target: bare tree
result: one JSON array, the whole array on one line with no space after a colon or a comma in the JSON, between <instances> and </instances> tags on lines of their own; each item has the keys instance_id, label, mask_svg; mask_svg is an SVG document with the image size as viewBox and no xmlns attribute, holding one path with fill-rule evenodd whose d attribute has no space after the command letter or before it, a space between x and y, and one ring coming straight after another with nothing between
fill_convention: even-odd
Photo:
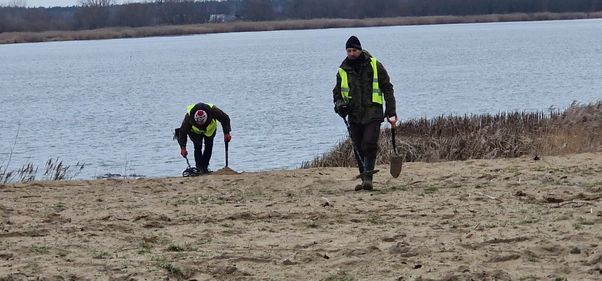
<instances>
[{"instance_id":1,"label":"bare tree","mask_svg":"<svg viewBox=\"0 0 602 281\"><path fill-rule=\"evenodd\" d=\"M116 14L116 24L119 26L130 26L134 27L139 26L148 26L153 25L156 19L155 11L153 6L140 3L131 3L129 4L125 4L117 7Z\"/></svg>"},{"instance_id":2,"label":"bare tree","mask_svg":"<svg viewBox=\"0 0 602 281\"><path fill-rule=\"evenodd\" d=\"M27 1L25 0L10 0L9 2L8 0L6 4L0 4L0 7L4 6L5 7L26 7L27 5Z\"/></svg>"},{"instance_id":3,"label":"bare tree","mask_svg":"<svg viewBox=\"0 0 602 281\"><path fill-rule=\"evenodd\" d=\"M108 7L112 5L113 5L113 0L79 0L80 5L83 7Z\"/></svg>"},{"instance_id":4,"label":"bare tree","mask_svg":"<svg viewBox=\"0 0 602 281\"><path fill-rule=\"evenodd\" d=\"M274 16L273 11L272 5L270 0L247 0L244 13L247 20L255 21L259 21L272 20Z\"/></svg>"},{"instance_id":5,"label":"bare tree","mask_svg":"<svg viewBox=\"0 0 602 281\"><path fill-rule=\"evenodd\" d=\"M190 2L194 2L191 0L155 0L155 3L161 4L170 3L175 3Z\"/></svg>"},{"instance_id":6,"label":"bare tree","mask_svg":"<svg viewBox=\"0 0 602 281\"><path fill-rule=\"evenodd\" d=\"M75 14L75 19L79 28L88 29L92 29L99 28L107 26L109 18L109 9L113 4L113 0L80 0L80 4L81 6Z\"/></svg>"}]
</instances>

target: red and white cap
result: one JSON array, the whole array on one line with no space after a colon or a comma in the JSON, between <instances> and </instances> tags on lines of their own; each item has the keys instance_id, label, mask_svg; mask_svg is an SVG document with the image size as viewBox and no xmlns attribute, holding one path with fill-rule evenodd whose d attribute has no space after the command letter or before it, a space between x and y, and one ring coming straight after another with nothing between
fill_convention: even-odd
<instances>
[{"instance_id":1,"label":"red and white cap","mask_svg":"<svg viewBox=\"0 0 602 281\"><path fill-rule=\"evenodd\" d=\"M200 125L204 125L207 121L207 113L203 110L197 110L194 115L194 119L196 123Z\"/></svg>"}]
</instances>

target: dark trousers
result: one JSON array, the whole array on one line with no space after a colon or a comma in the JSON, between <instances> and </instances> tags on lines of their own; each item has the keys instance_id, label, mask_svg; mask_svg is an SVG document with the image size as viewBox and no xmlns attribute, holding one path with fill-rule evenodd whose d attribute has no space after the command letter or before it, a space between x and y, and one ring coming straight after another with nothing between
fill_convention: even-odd
<instances>
[{"instance_id":1,"label":"dark trousers","mask_svg":"<svg viewBox=\"0 0 602 281\"><path fill-rule=\"evenodd\" d=\"M356 147L359 151L356 155L356 160L358 160L358 166L360 173L373 170L375 165L378 148L378 141L380 133L380 128L381 122L375 121L367 124L350 123L351 138ZM364 167L361 166L363 161Z\"/></svg>"},{"instance_id":2,"label":"dark trousers","mask_svg":"<svg viewBox=\"0 0 602 281\"><path fill-rule=\"evenodd\" d=\"M210 159L212 155L213 143L214 143L215 133L212 136L208 137L203 134L190 133L189 136L194 145L194 155L196 167L203 173L206 173L208 170ZM203 142L205 147L203 152Z\"/></svg>"}]
</instances>

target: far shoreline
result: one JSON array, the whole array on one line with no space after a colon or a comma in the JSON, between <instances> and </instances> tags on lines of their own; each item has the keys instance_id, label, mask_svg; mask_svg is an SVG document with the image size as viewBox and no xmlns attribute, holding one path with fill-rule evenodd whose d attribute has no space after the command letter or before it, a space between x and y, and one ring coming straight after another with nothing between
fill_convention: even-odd
<instances>
[{"instance_id":1,"label":"far shoreline","mask_svg":"<svg viewBox=\"0 0 602 281\"><path fill-rule=\"evenodd\" d=\"M415 25L504 22L591 19L602 18L602 11L590 13L577 12L573 13L526 13L498 14L463 16L436 16L414 17L377 18L355 19L327 19L293 20L249 22L242 21L222 23L213 23L186 25L172 25L137 27L112 27L90 30L66 31L20 32L10 32L0 33L0 44L28 43L82 40L90 40L168 36L237 32L289 30L366 27Z\"/></svg>"}]
</instances>

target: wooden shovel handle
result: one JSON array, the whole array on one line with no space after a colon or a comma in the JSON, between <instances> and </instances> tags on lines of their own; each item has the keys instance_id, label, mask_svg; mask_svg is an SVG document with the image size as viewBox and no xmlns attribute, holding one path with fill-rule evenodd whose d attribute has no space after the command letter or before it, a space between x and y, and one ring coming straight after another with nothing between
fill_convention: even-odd
<instances>
[{"instance_id":1,"label":"wooden shovel handle","mask_svg":"<svg viewBox=\"0 0 602 281\"><path fill-rule=\"evenodd\" d=\"M228 167L228 146L229 142L225 142L225 167Z\"/></svg>"},{"instance_id":2,"label":"wooden shovel handle","mask_svg":"<svg viewBox=\"0 0 602 281\"><path fill-rule=\"evenodd\" d=\"M387 117L387 121L391 124L391 139L393 148L393 152L396 156L397 154L397 152L395 139L395 135L397 119L395 116L391 118Z\"/></svg>"}]
</instances>

